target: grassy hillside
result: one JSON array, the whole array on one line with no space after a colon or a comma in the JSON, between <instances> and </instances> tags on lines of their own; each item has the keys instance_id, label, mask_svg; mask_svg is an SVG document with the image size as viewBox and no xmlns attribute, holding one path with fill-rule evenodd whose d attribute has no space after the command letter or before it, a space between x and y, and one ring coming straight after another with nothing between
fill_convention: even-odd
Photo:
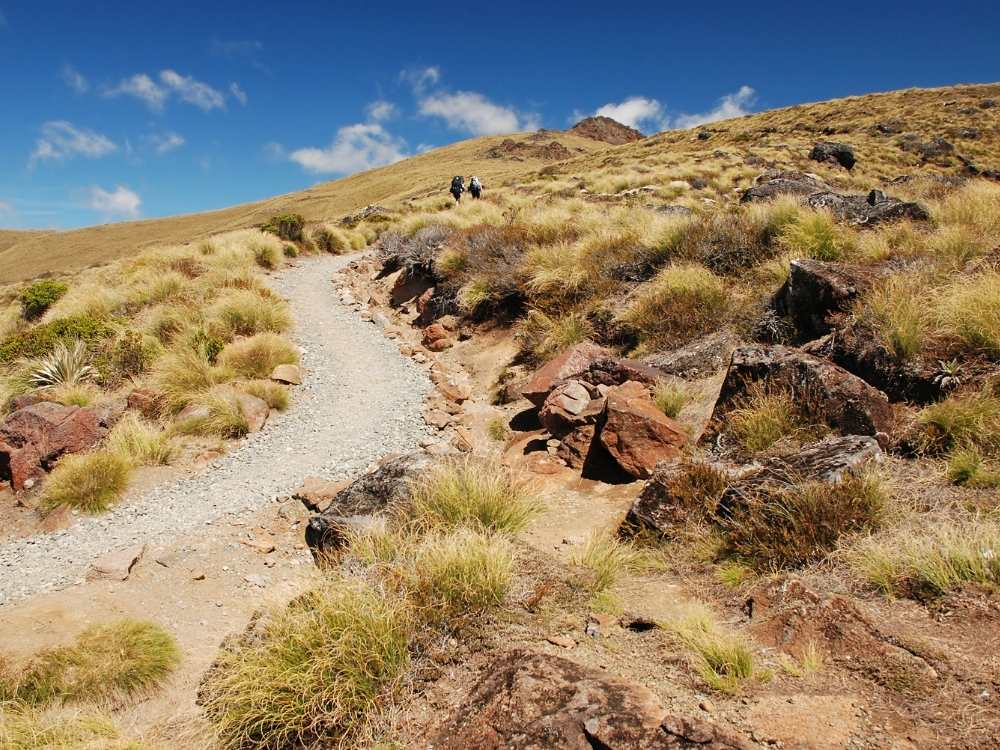
<instances>
[{"instance_id":1,"label":"grassy hillside","mask_svg":"<svg viewBox=\"0 0 1000 750\"><path fill-rule=\"evenodd\" d=\"M530 157L517 160L487 157L485 152L504 141L505 137L482 137L441 148L392 165L319 185L302 191L225 209L181 216L98 226L63 232L36 232L0 231L0 284L31 278L44 273L62 273L114 260L152 246L172 245L199 240L218 233L263 223L274 214L289 211L300 213L309 221L334 219L372 203L392 203L446 189L453 174L478 174L487 186L545 165L546 161ZM569 150L600 151L604 144L572 135L559 134L554 137Z\"/></svg>"}]
</instances>

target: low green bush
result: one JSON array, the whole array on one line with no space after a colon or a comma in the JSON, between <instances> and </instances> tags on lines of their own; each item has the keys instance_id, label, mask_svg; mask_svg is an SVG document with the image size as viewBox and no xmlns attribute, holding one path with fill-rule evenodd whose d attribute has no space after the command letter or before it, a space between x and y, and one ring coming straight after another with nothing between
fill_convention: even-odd
<instances>
[{"instance_id":1,"label":"low green bush","mask_svg":"<svg viewBox=\"0 0 1000 750\"><path fill-rule=\"evenodd\" d=\"M86 315L62 318L35 326L23 332L13 335L0 343L0 363L9 363L22 358L40 358L52 352L58 343L71 343L76 340L82 340L89 343L107 338L113 334L113 329L103 322Z\"/></svg>"},{"instance_id":2,"label":"low green bush","mask_svg":"<svg viewBox=\"0 0 1000 750\"><path fill-rule=\"evenodd\" d=\"M43 279L33 283L21 291L18 297L22 307L22 315L27 320L33 320L39 317L56 301L68 291L68 286L64 283L49 279Z\"/></svg>"},{"instance_id":3,"label":"low green bush","mask_svg":"<svg viewBox=\"0 0 1000 750\"><path fill-rule=\"evenodd\" d=\"M265 224L260 228L264 231L273 234L286 241L301 241L303 237L304 218L299 214L287 213L277 215L273 217Z\"/></svg>"}]
</instances>

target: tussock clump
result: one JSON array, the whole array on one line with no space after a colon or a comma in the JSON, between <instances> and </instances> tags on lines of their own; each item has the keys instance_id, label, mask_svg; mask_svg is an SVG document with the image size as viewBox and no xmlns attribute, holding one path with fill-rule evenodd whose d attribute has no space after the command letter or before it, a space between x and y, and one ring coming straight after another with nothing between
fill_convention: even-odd
<instances>
[{"instance_id":1,"label":"tussock clump","mask_svg":"<svg viewBox=\"0 0 1000 750\"><path fill-rule=\"evenodd\" d=\"M684 407L690 400L690 396L685 389L675 384L666 382L659 382L655 388L653 398L658 408L667 416L672 418L676 418Z\"/></svg>"},{"instance_id":2,"label":"tussock clump","mask_svg":"<svg viewBox=\"0 0 1000 750\"><path fill-rule=\"evenodd\" d=\"M283 411L288 408L290 401L288 388L281 384L270 380L254 380L238 384L239 389L266 402L271 409Z\"/></svg>"},{"instance_id":3,"label":"tussock clump","mask_svg":"<svg viewBox=\"0 0 1000 750\"><path fill-rule=\"evenodd\" d=\"M590 536L580 552L573 558L576 564L588 569L591 573L590 588L595 594L607 591L623 576L642 573L658 567L660 562L652 551L638 548L630 542L622 540L607 532L596 532Z\"/></svg>"},{"instance_id":4,"label":"tussock clump","mask_svg":"<svg viewBox=\"0 0 1000 750\"><path fill-rule=\"evenodd\" d=\"M432 527L466 526L487 531L514 533L523 529L540 510L539 502L532 494L527 484L511 475L510 470L496 461L466 457L440 464L416 480L413 487L410 515L418 523Z\"/></svg>"},{"instance_id":5,"label":"tussock clump","mask_svg":"<svg viewBox=\"0 0 1000 750\"><path fill-rule=\"evenodd\" d=\"M283 333L291 327L292 319L286 303L277 299L262 296L254 291L242 290L232 292L219 300L209 309L207 317L210 322L210 327L226 340L230 340L237 336L250 336L264 332Z\"/></svg>"},{"instance_id":6,"label":"tussock clump","mask_svg":"<svg viewBox=\"0 0 1000 750\"><path fill-rule=\"evenodd\" d=\"M975 583L990 586L1000 585L1000 528L995 520L973 519L961 521L943 520L928 525L922 523L920 528L900 528L884 535L869 538L847 551L847 559L854 572L890 595L895 594L920 598L936 597L958 589L963 583Z\"/></svg>"},{"instance_id":7,"label":"tussock clump","mask_svg":"<svg viewBox=\"0 0 1000 750\"><path fill-rule=\"evenodd\" d=\"M720 628L715 617L705 604L696 604L689 606L689 611L665 626L695 655L698 672L709 687L721 692L731 693L738 692L745 682L756 677L767 677L756 667L751 644L740 636L726 632Z\"/></svg>"},{"instance_id":8,"label":"tussock clump","mask_svg":"<svg viewBox=\"0 0 1000 750\"><path fill-rule=\"evenodd\" d=\"M277 236L279 239L287 241L301 241L303 237L304 218L300 215L295 213L287 213L274 216L265 224L261 227L261 231Z\"/></svg>"},{"instance_id":9,"label":"tussock clump","mask_svg":"<svg viewBox=\"0 0 1000 750\"><path fill-rule=\"evenodd\" d=\"M725 429L734 440L740 452L749 456L754 456L767 450L784 438L798 434L804 437L818 437L824 430L821 426L810 423L807 405L796 399L786 390L772 388L763 383L756 382L749 385L745 393L736 400L725 415Z\"/></svg>"},{"instance_id":10,"label":"tussock clump","mask_svg":"<svg viewBox=\"0 0 1000 750\"><path fill-rule=\"evenodd\" d=\"M219 362L244 378L267 378L276 366L283 364L297 364L299 360L298 350L291 342L276 334L268 332L235 341L227 345L220 354Z\"/></svg>"},{"instance_id":11,"label":"tussock clump","mask_svg":"<svg viewBox=\"0 0 1000 750\"><path fill-rule=\"evenodd\" d=\"M799 567L821 559L834 550L842 537L875 530L882 523L888 504L888 494L883 480L872 472L849 476L836 483L807 482L755 497L745 498L723 522L726 551L760 570L766 570Z\"/></svg>"},{"instance_id":12,"label":"tussock clump","mask_svg":"<svg viewBox=\"0 0 1000 750\"><path fill-rule=\"evenodd\" d=\"M1000 398L987 390L952 395L943 401L925 407L919 414L917 420L920 429L919 442L923 449L930 452L943 452L967 446L977 447L988 455L996 455L1000 449Z\"/></svg>"},{"instance_id":13,"label":"tussock clump","mask_svg":"<svg viewBox=\"0 0 1000 750\"><path fill-rule=\"evenodd\" d=\"M170 463L176 451L168 436L156 425L145 420L134 412L129 412L120 419L108 436L106 447L108 451L127 460L132 466L165 465Z\"/></svg>"},{"instance_id":14,"label":"tussock clump","mask_svg":"<svg viewBox=\"0 0 1000 750\"><path fill-rule=\"evenodd\" d=\"M713 330L723 323L730 309L729 294L723 281L706 268L692 264L668 266L647 284L641 287L636 296L621 315L623 322L635 328L644 347L648 349L681 345Z\"/></svg>"},{"instance_id":15,"label":"tussock clump","mask_svg":"<svg viewBox=\"0 0 1000 750\"><path fill-rule=\"evenodd\" d=\"M392 695L409 661L410 615L402 604L379 589L333 579L304 594L283 610L274 613L258 629L260 633L224 648L203 682L200 695L206 713L218 732L221 747L233 750L252 748L275 750L291 747L351 748L363 744L388 697Z\"/></svg>"},{"instance_id":16,"label":"tussock clump","mask_svg":"<svg viewBox=\"0 0 1000 750\"><path fill-rule=\"evenodd\" d=\"M195 398L209 390L214 386L230 379L231 375L223 369L212 365L209 360L203 353L182 345L170 351L159 360L154 368L152 381L156 390L162 394L165 409L170 413L176 414L191 403Z\"/></svg>"},{"instance_id":17,"label":"tussock clump","mask_svg":"<svg viewBox=\"0 0 1000 750\"><path fill-rule=\"evenodd\" d=\"M43 705L54 702L71 703L81 702L121 704L146 696L161 684L180 663L180 652L172 636L154 623L129 619L125 619L110 623L91 626L82 632L72 645L48 649L39 654L15 674L12 689L13 698L30 705Z\"/></svg>"},{"instance_id":18,"label":"tussock clump","mask_svg":"<svg viewBox=\"0 0 1000 750\"><path fill-rule=\"evenodd\" d=\"M921 353L930 332L930 313L926 299L926 282L918 277L895 275L876 285L865 295L860 315L870 316L875 329L887 348L902 360L911 360Z\"/></svg>"},{"instance_id":19,"label":"tussock clump","mask_svg":"<svg viewBox=\"0 0 1000 750\"><path fill-rule=\"evenodd\" d=\"M951 483L972 488L989 488L1000 487L1000 472L986 461L979 448L973 445L955 449L948 458L946 476Z\"/></svg>"},{"instance_id":20,"label":"tussock clump","mask_svg":"<svg viewBox=\"0 0 1000 750\"><path fill-rule=\"evenodd\" d=\"M143 750L143 746L135 742L126 740L110 717L93 712L83 713L65 710L41 710L16 703L9 703L0 707L0 746L8 750Z\"/></svg>"},{"instance_id":21,"label":"tussock clump","mask_svg":"<svg viewBox=\"0 0 1000 750\"><path fill-rule=\"evenodd\" d=\"M41 497L41 505L49 511L65 505L88 513L97 513L107 510L124 492L127 486L131 467L129 461L117 453L103 450L85 454L66 455L62 458L45 481Z\"/></svg>"},{"instance_id":22,"label":"tussock clump","mask_svg":"<svg viewBox=\"0 0 1000 750\"><path fill-rule=\"evenodd\" d=\"M175 424L174 429L181 434L219 437L227 439L235 439L243 437L249 433L249 424L243 413L235 393L227 389L217 389L192 397L191 404L195 407L195 414Z\"/></svg>"},{"instance_id":23,"label":"tussock clump","mask_svg":"<svg viewBox=\"0 0 1000 750\"><path fill-rule=\"evenodd\" d=\"M974 277L957 280L942 291L935 305L935 310L943 333L955 337L968 349L982 352L994 359L1000 359L1000 272L989 270Z\"/></svg>"},{"instance_id":24,"label":"tussock clump","mask_svg":"<svg viewBox=\"0 0 1000 750\"><path fill-rule=\"evenodd\" d=\"M594 334L594 327L582 313L569 313L555 317L547 315L539 310L531 310L518 326L516 334L521 351L532 361L537 362L547 361L577 344L592 338Z\"/></svg>"},{"instance_id":25,"label":"tussock clump","mask_svg":"<svg viewBox=\"0 0 1000 750\"><path fill-rule=\"evenodd\" d=\"M856 243L854 236L847 230L838 226L830 214L823 212L804 212L798 219L785 225L782 229L780 237L782 243L788 251L801 257L807 257L825 261L836 261L844 259L854 250Z\"/></svg>"}]
</instances>

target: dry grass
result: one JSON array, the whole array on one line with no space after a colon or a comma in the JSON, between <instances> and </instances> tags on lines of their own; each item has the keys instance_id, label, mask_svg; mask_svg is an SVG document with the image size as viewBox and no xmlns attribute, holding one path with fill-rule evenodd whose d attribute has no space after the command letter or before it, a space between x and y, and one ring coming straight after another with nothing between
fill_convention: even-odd
<instances>
[{"instance_id":1,"label":"dry grass","mask_svg":"<svg viewBox=\"0 0 1000 750\"><path fill-rule=\"evenodd\" d=\"M633 543L622 540L610 533L598 531L590 536L580 551L574 557L574 563L587 569L590 573L588 585L592 593L601 593L611 588L624 576L639 574L662 567L662 561L653 550L636 547Z\"/></svg>"},{"instance_id":2,"label":"dry grass","mask_svg":"<svg viewBox=\"0 0 1000 750\"><path fill-rule=\"evenodd\" d=\"M982 352L994 359L1000 358L1000 272L989 270L975 277L959 279L944 289L934 307L943 333L957 338L970 350Z\"/></svg>"},{"instance_id":3,"label":"dry grass","mask_svg":"<svg viewBox=\"0 0 1000 750\"><path fill-rule=\"evenodd\" d=\"M848 256L855 249L856 241L849 231L837 225L832 216L823 212L803 212L797 219L786 224L781 230L780 239L787 251L799 257L806 257L824 261L838 261Z\"/></svg>"},{"instance_id":4,"label":"dry grass","mask_svg":"<svg viewBox=\"0 0 1000 750\"><path fill-rule=\"evenodd\" d=\"M801 413L800 406L787 390L770 388L764 383L756 382L749 385L745 393L737 399L725 415L726 432L732 437L740 451L750 457L765 451L782 439L802 430L807 424Z\"/></svg>"},{"instance_id":5,"label":"dry grass","mask_svg":"<svg viewBox=\"0 0 1000 750\"><path fill-rule=\"evenodd\" d=\"M539 310L532 310L520 323L516 334L522 351L534 361L547 361L577 344L590 339L594 334L593 326L584 315L575 312L553 317L546 314Z\"/></svg>"},{"instance_id":6,"label":"dry grass","mask_svg":"<svg viewBox=\"0 0 1000 750\"><path fill-rule=\"evenodd\" d=\"M219 388L196 396L190 401L197 413L174 424L174 430L181 434L219 437L226 439L235 439L243 437L249 433L249 424L243 413L235 392L227 388Z\"/></svg>"},{"instance_id":7,"label":"dry grass","mask_svg":"<svg viewBox=\"0 0 1000 750\"><path fill-rule=\"evenodd\" d=\"M42 710L16 703L0 704L0 746L7 750L142 750L147 746L125 739L111 717L96 712L81 712L64 709Z\"/></svg>"},{"instance_id":8,"label":"dry grass","mask_svg":"<svg viewBox=\"0 0 1000 750\"><path fill-rule=\"evenodd\" d=\"M206 713L216 728L222 748L274 750L292 747L350 748L363 743L409 663L410 614L401 603L377 588L332 579L313 589L267 619L259 636L224 648L203 682L201 696Z\"/></svg>"},{"instance_id":9,"label":"dry grass","mask_svg":"<svg viewBox=\"0 0 1000 750\"><path fill-rule=\"evenodd\" d=\"M493 460L466 457L439 464L416 480L413 487L410 514L417 523L443 527L466 526L483 530L512 534L523 529L540 510L540 505L525 482L512 476L508 468Z\"/></svg>"},{"instance_id":10,"label":"dry grass","mask_svg":"<svg viewBox=\"0 0 1000 750\"><path fill-rule=\"evenodd\" d=\"M276 366L283 364L297 364L299 360L299 350L288 340L274 333L267 332L255 335L245 339L240 339L228 344L219 356L220 363L242 377L251 378L268 378Z\"/></svg>"},{"instance_id":11,"label":"dry grass","mask_svg":"<svg viewBox=\"0 0 1000 750\"><path fill-rule=\"evenodd\" d=\"M89 703L121 705L148 695L163 683L180 662L180 653L172 636L154 623L128 619L92 626L82 632L71 645L52 648L41 652L14 674L8 689L14 699L30 705L42 706L51 703Z\"/></svg>"},{"instance_id":12,"label":"dry grass","mask_svg":"<svg viewBox=\"0 0 1000 750\"><path fill-rule=\"evenodd\" d=\"M654 401L659 409L667 416L671 418L676 418L684 407L692 399L684 387L675 383L661 382L656 385L653 396Z\"/></svg>"},{"instance_id":13,"label":"dry grass","mask_svg":"<svg viewBox=\"0 0 1000 750\"><path fill-rule=\"evenodd\" d=\"M981 449L986 455L995 456L1000 450L1000 398L987 390L952 395L944 400L926 407L918 414L917 421L920 429L919 443L924 450L932 452L944 452L957 448L971 446Z\"/></svg>"},{"instance_id":14,"label":"dry grass","mask_svg":"<svg viewBox=\"0 0 1000 750\"><path fill-rule=\"evenodd\" d=\"M278 299L263 296L255 291L245 290L236 290L223 297L210 308L207 314L210 326L219 336L228 341L237 336L250 336L266 332L281 333L286 331L291 327L292 319L286 303Z\"/></svg>"},{"instance_id":15,"label":"dry grass","mask_svg":"<svg viewBox=\"0 0 1000 750\"><path fill-rule=\"evenodd\" d=\"M105 511L123 494L127 486L131 467L129 460L115 452L102 450L89 453L63 456L45 481L41 496L41 504L48 512L64 505L91 514Z\"/></svg>"},{"instance_id":16,"label":"dry grass","mask_svg":"<svg viewBox=\"0 0 1000 750\"><path fill-rule=\"evenodd\" d=\"M697 670L708 686L717 691L729 693L739 692L745 682L756 677L767 677L766 673L762 673L756 667L752 649L749 643L741 637L724 631L718 624L714 615L706 605L693 602L684 614L665 625L695 656Z\"/></svg>"},{"instance_id":17,"label":"dry grass","mask_svg":"<svg viewBox=\"0 0 1000 750\"><path fill-rule=\"evenodd\" d=\"M168 435L157 425L147 421L134 412L128 412L122 417L109 434L105 447L107 451L125 459L131 466L169 465L177 452Z\"/></svg>"},{"instance_id":18,"label":"dry grass","mask_svg":"<svg viewBox=\"0 0 1000 750\"><path fill-rule=\"evenodd\" d=\"M204 394L214 386L231 379L231 374L219 367L213 366L203 354L188 346L181 345L170 351L155 364L152 381L157 391L162 394L166 410L171 413L177 413L187 406L197 397Z\"/></svg>"},{"instance_id":19,"label":"dry grass","mask_svg":"<svg viewBox=\"0 0 1000 750\"><path fill-rule=\"evenodd\" d=\"M289 388L279 383L268 380L254 380L237 384L238 389L266 402L269 408L284 412L290 404Z\"/></svg>"}]
</instances>

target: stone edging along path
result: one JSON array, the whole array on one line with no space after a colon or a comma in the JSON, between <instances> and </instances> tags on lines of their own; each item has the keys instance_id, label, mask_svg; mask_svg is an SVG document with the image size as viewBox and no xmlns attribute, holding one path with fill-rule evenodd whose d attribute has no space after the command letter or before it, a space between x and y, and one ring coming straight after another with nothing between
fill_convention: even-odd
<instances>
[{"instance_id":1,"label":"stone edging along path","mask_svg":"<svg viewBox=\"0 0 1000 750\"><path fill-rule=\"evenodd\" d=\"M294 338L303 351L304 383L294 388L290 410L272 416L263 431L245 438L200 473L164 484L136 498L132 496L104 515L79 519L70 529L0 544L0 605L9 604L44 591L61 588L81 580L92 563L108 553L136 545L162 546L173 538L206 527L218 518L252 512L291 492L307 474L336 480L354 475L385 454L410 450L429 434L421 414L424 397L432 387L423 370L399 353L397 346L376 327L343 304L331 279L354 258L326 256L302 261L274 276L271 286L289 300L296 323Z\"/></svg>"}]
</instances>

